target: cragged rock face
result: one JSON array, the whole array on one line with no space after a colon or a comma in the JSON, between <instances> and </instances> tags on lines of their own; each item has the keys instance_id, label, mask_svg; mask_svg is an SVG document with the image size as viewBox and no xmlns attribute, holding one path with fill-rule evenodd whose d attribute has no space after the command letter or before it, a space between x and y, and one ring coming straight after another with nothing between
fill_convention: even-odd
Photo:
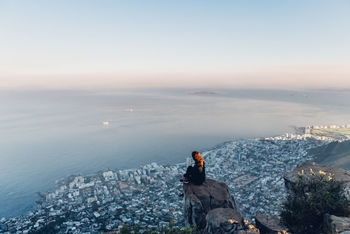
<instances>
[{"instance_id":1,"label":"cragged rock face","mask_svg":"<svg viewBox=\"0 0 350 234\"><path fill-rule=\"evenodd\" d=\"M203 229L206 225L206 221L205 217L209 211L218 208L226 208L237 209L236 204L234 200L231 196L229 192L228 187L226 184L215 181L216 180L207 179L202 185L186 184L183 185L185 204L184 211L186 224L197 227Z\"/></svg>"},{"instance_id":2,"label":"cragged rock face","mask_svg":"<svg viewBox=\"0 0 350 234\"><path fill-rule=\"evenodd\" d=\"M206 216L206 223L205 232L208 233L235 233L240 230L245 230L246 228L244 224L243 219L241 215L237 210L229 208L217 208L208 212Z\"/></svg>"},{"instance_id":3,"label":"cragged rock face","mask_svg":"<svg viewBox=\"0 0 350 234\"><path fill-rule=\"evenodd\" d=\"M321 165L314 163L307 162L296 168L292 171L284 175L285 185L287 189L291 192L295 191L295 186L298 182L299 177L306 179L312 180L312 178L316 175L325 177L325 179L333 179L337 182L341 182L343 185L344 194L347 199L350 199L350 172L343 169L337 168Z\"/></svg>"},{"instance_id":4,"label":"cragged rock face","mask_svg":"<svg viewBox=\"0 0 350 234\"><path fill-rule=\"evenodd\" d=\"M348 217L338 217L333 215L325 214L324 219L325 226L327 229L327 233L335 234L338 233L345 233L349 232L350 234L350 218Z\"/></svg>"},{"instance_id":5,"label":"cragged rock face","mask_svg":"<svg viewBox=\"0 0 350 234\"><path fill-rule=\"evenodd\" d=\"M282 226L278 217L276 216L269 216L262 214L258 214L255 216L255 220L256 226L260 231L261 234L284 234L288 233Z\"/></svg>"},{"instance_id":6,"label":"cragged rock face","mask_svg":"<svg viewBox=\"0 0 350 234\"><path fill-rule=\"evenodd\" d=\"M184 208L185 220L186 224L196 228L200 230L204 233L227 234L231 233L238 234L259 233L258 230L248 228L250 225L245 224L242 215L238 209L234 199L229 192L228 187L225 183L221 183L211 179L207 179L202 185L186 184L183 185L185 203Z\"/></svg>"}]
</instances>

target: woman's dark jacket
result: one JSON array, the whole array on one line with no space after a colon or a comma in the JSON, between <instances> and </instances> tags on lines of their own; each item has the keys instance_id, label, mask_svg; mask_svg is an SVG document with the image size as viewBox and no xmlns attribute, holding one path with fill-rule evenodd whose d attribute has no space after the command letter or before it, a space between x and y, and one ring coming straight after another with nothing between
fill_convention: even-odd
<instances>
[{"instance_id":1,"label":"woman's dark jacket","mask_svg":"<svg viewBox=\"0 0 350 234\"><path fill-rule=\"evenodd\" d=\"M203 167L199 164L201 163L197 163L193 166L190 166L188 167L186 172L184 175L189 181L190 182L197 185L202 185L205 180L205 165L203 162Z\"/></svg>"}]
</instances>

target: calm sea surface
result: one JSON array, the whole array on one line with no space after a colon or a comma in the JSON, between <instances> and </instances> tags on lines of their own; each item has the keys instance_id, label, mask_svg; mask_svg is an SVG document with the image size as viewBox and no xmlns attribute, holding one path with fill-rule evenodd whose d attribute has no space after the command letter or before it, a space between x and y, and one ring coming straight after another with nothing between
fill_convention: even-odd
<instances>
[{"instance_id":1,"label":"calm sea surface","mask_svg":"<svg viewBox=\"0 0 350 234\"><path fill-rule=\"evenodd\" d=\"M144 90L75 91L0 91L0 216L9 217L24 214L34 207L37 191L46 191L53 188L56 180L72 174L88 174L107 169L135 168L140 165L155 161L163 164L181 162L194 150L203 151L223 142L239 138L251 138L276 135L293 131L293 126L301 126L317 124L343 124L350 123L350 108L348 102L350 98L350 90L289 91L281 90L212 90L208 93L197 90L172 89L164 90ZM110 122L107 127L102 124L106 121Z\"/></svg>"}]
</instances>

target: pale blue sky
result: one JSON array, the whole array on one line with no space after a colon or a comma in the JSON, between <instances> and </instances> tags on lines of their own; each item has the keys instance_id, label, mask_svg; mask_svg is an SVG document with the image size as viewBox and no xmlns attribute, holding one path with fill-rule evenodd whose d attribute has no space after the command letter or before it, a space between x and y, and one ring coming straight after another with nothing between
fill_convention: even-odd
<instances>
[{"instance_id":1,"label":"pale blue sky","mask_svg":"<svg viewBox=\"0 0 350 234\"><path fill-rule=\"evenodd\" d=\"M248 1L90 1L86 0L74 1L12 1L0 0L0 87L39 87L48 88L158 86L232 86L301 87L350 87L350 1Z\"/></svg>"}]
</instances>

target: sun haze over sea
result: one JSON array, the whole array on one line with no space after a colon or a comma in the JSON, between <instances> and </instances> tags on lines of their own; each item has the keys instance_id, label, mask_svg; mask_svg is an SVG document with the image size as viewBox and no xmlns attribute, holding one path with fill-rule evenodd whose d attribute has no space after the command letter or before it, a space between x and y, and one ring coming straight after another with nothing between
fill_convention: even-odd
<instances>
[{"instance_id":1,"label":"sun haze over sea","mask_svg":"<svg viewBox=\"0 0 350 234\"><path fill-rule=\"evenodd\" d=\"M350 43L350 18L349 13L350 5L349 1L204 1L137 1L133 2L119 1L29 1L21 2L4 0L0 2L0 88L81 89L135 87L213 87L284 88L339 88L350 87Z\"/></svg>"}]
</instances>

